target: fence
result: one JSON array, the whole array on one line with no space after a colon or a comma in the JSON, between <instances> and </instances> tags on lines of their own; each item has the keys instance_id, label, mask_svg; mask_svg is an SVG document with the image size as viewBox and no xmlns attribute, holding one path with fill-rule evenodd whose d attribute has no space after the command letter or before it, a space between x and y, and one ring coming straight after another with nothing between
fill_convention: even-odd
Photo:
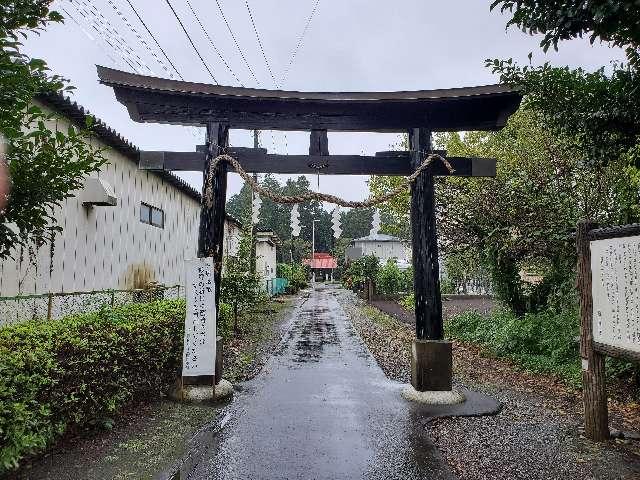
<instances>
[{"instance_id":1,"label":"fence","mask_svg":"<svg viewBox=\"0 0 640 480\"><path fill-rule=\"evenodd\" d=\"M285 293L286 289L288 285L288 280L284 278L275 278L266 280L266 290L270 296L272 296Z\"/></svg>"},{"instance_id":2,"label":"fence","mask_svg":"<svg viewBox=\"0 0 640 480\"><path fill-rule=\"evenodd\" d=\"M96 311L105 306L117 306L132 303L143 303L160 299L174 299L180 297L181 289L180 284L168 287L158 287L146 289L89 291L83 292L55 293L9 297L0 297L0 326L31 319L52 319L59 318L69 315ZM184 295L184 287L181 291Z\"/></svg>"}]
</instances>

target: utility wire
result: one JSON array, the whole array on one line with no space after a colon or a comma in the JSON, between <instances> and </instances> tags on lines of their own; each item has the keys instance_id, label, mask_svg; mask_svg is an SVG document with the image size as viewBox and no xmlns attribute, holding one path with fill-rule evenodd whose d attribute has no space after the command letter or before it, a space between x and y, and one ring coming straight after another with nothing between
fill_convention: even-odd
<instances>
[{"instance_id":1,"label":"utility wire","mask_svg":"<svg viewBox=\"0 0 640 480\"><path fill-rule=\"evenodd\" d=\"M85 36L95 44L111 61L115 65L117 65L117 62L109 52L109 51L88 32L80 22L80 21L73 16L62 4L59 8L65 13L66 17L70 18L75 23Z\"/></svg>"},{"instance_id":2,"label":"utility wire","mask_svg":"<svg viewBox=\"0 0 640 480\"><path fill-rule=\"evenodd\" d=\"M132 48L111 23L91 1L81 0L84 4L89 6L92 10L91 14L95 16L104 29L113 39L118 46L131 61L138 65L132 68L138 73L144 73L145 70L151 72L151 70L142 59L135 49Z\"/></svg>"},{"instance_id":3,"label":"utility wire","mask_svg":"<svg viewBox=\"0 0 640 480\"><path fill-rule=\"evenodd\" d=\"M165 1L173 13L173 14L187 37L193 48L195 52L200 59L203 65L215 83L219 84L215 77L202 56L198 50L196 46L184 25L169 0L165 0Z\"/></svg>"},{"instance_id":4,"label":"utility wire","mask_svg":"<svg viewBox=\"0 0 640 480\"><path fill-rule=\"evenodd\" d=\"M201 21L191 4L189 0L186 0L187 5L193 14L197 22L200 26L204 34L213 48L216 53L219 57L225 66L229 71L238 83L243 87L245 86L232 69L214 43Z\"/></svg>"},{"instance_id":5,"label":"utility wire","mask_svg":"<svg viewBox=\"0 0 640 480\"><path fill-rule=\"evenodd\" d=\"M153 49L132 24L129 19L119 7L114 0L106 0L112 8L129 29L131 33L135 36L138 41L152 56L157 63L166 73L170 78L174 76L172 71L168 67L166 63L158 56L157 51ZM149 69L152 75L154 75L153 71Z\"/></svg>"},{"instance_id":6,"label":"utility wire","mask_svg":"<svg viewBox=\"0 0 640 480\"><path fill-rule=\"evenodd\" d=\"M247 9L253 28L260 49L268 71L274 83L275 87L279 89L279 85L272 71L271 66L262 43L253 15L252 11L248 2L248 0L245 0L245 5Z\"/></svg>"},{"instance_id":7,"label":"utility wire","mask_svg":"<svg viewBox=\"0 0 640 480\"><path fill-rule=\"evenodd\" d=\"M248 69L252 76L259 86L260 82L256 76L253 70L249 64L236 38L224 13L221 5L219 0L215 0L222 17L233 40L235 45L239 52L244 63Z\"/></svg>"},{"instance_id":8,"label":"utility wire","mask_svg":"<svg viewBox=\"0 0 640 480\"><path fill-rule=\"evenodd\" d=\"M82 4L77 0L69 0L69 4L82 16L87 23L97 34L107 46L121 58L125 69L129 66L133 72L141 73L132 61L131 57L118 41L113 36L104 23L89 7L94 8L82 0Z\"/></svg>"},{"instance_id":9,"label":"utility wire","mask_svg":"<svg viewBox=\"0 0 640 480\"><path fill-rule=\"evenodd\" d=\"M159 43L155 36L150 30L130 0L126 0L130 7L141 23L147 32L154 41L157 46L169 63L181 80L185 80L181 74Z\"/></svg>"},{"instance_id":10,"label":"utility wire","mask_svg":"<svg viewBox=\"0 0 640 480\"><path fill-rule=\"evenodd\" d=\"M144 61L135 49L131 47L124 37L119 32L95 5L91 4L92 8L99 17L101 22L105 23L107 30L111 28L111 33L119 44L123 45L123 49L128 56L140 67L135 69L139 73L143 73L145 69L153 75L153 72Z\"/></svg>"},{"instance_id":11,"label":"utility wire","mask_svg":"<svg viewBox=\"0 0 640 480\"><path fill-rule=\"evenodd\" d=\"M288 65L284 73L282 78L281 85L284 85L292 67L298 53L303 43L306 34L310 26L312 20L316 13L320 0L315 0L313 8L307 20L304 28L299 38Z\"/></svg>"}]
</instances>

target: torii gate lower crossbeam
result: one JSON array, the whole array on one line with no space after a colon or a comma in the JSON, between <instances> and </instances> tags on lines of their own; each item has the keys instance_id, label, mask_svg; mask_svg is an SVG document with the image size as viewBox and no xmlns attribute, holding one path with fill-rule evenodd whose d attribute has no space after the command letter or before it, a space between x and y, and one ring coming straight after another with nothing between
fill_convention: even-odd
<instances>
[{"instance_id":1,"label":"torii gate lower crossbeam","mask_svg":"<svg viewBox=\"0 0 640 480\"><path fill-rule=\"evenodd\" d=\"M212 162L223 150L236 158L247 172L282 173L306 173L322 164L322 174L350 174L406 175L412 173L432 150L431 131L498 130L504 126L508 118L519 106L521 95L507 86L501 85L407 92L289 92L218 86L150 77L99 67L98 74L102 83L114 88L117 100L126 106L132 119L139 122L148 122L207 126L207 146L194 152L141 152L140 168L166 170L203 169L205 179L200 226L199 254L213 257L216 267L216 303L218 299L222 255L227 166L222 165L208 181ZM434 195L434 175L450 174L434 163L423 171L411 186L411 208L416 327L416 337L412 351L412 383L417 391L451 390L451 344L444 341L440 290ZM329 155L327 131L409 132L410 152L382 152L374 157L361 156ZM229 128L257 130L310 130L309 156L270 155L263 149L227 148ZM495 176L495 159L450 158L458 176Z\"/></svg>"}]
</instances>

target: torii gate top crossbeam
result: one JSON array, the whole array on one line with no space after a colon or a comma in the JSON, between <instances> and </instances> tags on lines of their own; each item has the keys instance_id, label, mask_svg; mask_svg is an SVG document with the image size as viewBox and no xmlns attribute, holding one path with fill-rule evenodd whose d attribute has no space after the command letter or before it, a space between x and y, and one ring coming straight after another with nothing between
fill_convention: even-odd
<instances>
[{"instance_id":1,"label":"torii gate top crossbeam","mask_svg":"<svg viewBox=\"0 0 640 480\"><path fill-rule=\"evenodd\" d=\"M507 86L498 85L432 90L393 92L297 92L221 86L165 79L134 74L98 66L98 73L101 83L113 87L118 101L126 106L132 119L139 122L164 123L186 125L204 125L211 122L220 122L237 129L280 130L306 130L404 132L413 127L427 127L430 131L497 130L504 126L508 118L519 106L521 94Z\"/></svg>"}]
</instances>

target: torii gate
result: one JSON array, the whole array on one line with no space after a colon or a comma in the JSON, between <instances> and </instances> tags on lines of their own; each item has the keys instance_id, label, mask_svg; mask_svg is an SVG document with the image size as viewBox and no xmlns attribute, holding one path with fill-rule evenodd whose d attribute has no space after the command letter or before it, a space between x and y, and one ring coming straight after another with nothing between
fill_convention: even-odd
<instances>
[{"instance_id":1,"label":"torii gate","mask_svg":"<svg viewBox=\"0 0 640 480\"><path fill-rule=\"evenodd\" d=\"M508 118L519 106L522 95L506 86L499 85L433 90L394 92L326 93L281 91L221 86L143 76L97 66L100 83L113 87L117 100L126 106L132 119L138 122L207 126L206 146L197 146L194 152L140 152L140 169L202 171L206 180L214 158L224 152L236 158L247 172L291 174L320 173L324 174L391 175L410 175L432 151L431 132L438 131L498 130L504 126ZM443 164L435 163L417 177L411 188L412 247L414 275L416 333L412 350L412 384L416 391L449 391L452 387L452 360L451 343L444 340L440 288L434 193L434 176L450 174ZM212 193L213 203L202 202L198 249L198 256L212 256L216 267L216 303L219 297L228 166L223 161L215 172L209 193L203 185L203 195ZM409 132L410 151L379 152L374 156L346 155L329 155L327 131ZM268 154L264 148L229 148L228 137L230 128L253 130L310 130L309 155L290 155ZM496 176L496 159L447 157L457 176Z\"/></svg>"}]
</instances>

